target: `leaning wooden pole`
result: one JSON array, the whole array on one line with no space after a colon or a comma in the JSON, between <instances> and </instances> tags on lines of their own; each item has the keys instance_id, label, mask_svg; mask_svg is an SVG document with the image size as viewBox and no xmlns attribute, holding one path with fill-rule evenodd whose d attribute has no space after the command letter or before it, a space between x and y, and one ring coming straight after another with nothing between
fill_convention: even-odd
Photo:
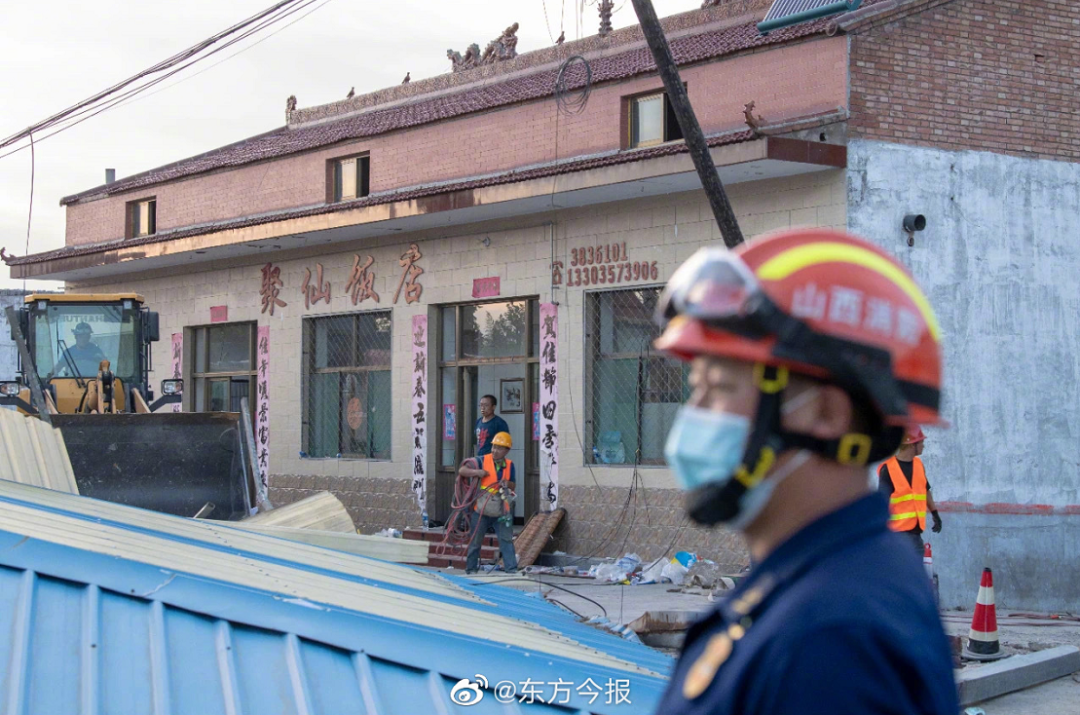
<instances>
[{"instance_id":1,"label":"leaning wooden pole","mask_svg":"<svg viewBox=\"0 0 1080 715\"><path fill-rule=\"evenodd\" d=\"M729 249L745 242L742 233L711 156L703 133L691 105L684 85L681 80L668 43L650 0L632 0L640 25L661 77L668 97L724 240Z\"/></svg>"}]
</instances>

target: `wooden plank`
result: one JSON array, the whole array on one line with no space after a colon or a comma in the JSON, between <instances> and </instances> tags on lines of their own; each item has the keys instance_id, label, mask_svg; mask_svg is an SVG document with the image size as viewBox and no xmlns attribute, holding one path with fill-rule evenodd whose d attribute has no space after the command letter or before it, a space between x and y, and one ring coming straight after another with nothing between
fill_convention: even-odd
<instances>
[{"instance_id":1,"label":"wooden plank","mask_svg":"<svg viewBox=\"0 0 1080 715\"><path fill-rule=\"evenodd\" d=\"M427 564L430 545L426 541L412 540L311 529L252 524L250 519L228 525L263 535L276 537L382 560L413 564Z\"/></svg>"},{"instance_id":2,"label":"wooden plank","mask_svg":"<svg viewBox=\"0 0 1080 715\"><path fill-rule=\"evenodd\" d=\"M355 526L343 504L329 492L321 492L294 503L278 507L270 511L259 513L242 521L241 523L268 526L280 526L323 530L344 533L355 533Z\"/></svg>"},{"instance_id":3,"label":"wooden plank","mask_svg":"<svg viewBox=\"0 0 1080 715\"><path fill-rule=\"evenodd\" d=\"M517 554L519 568L524 568L533 564L539 556L555 529L564 517L566 513L566 509L560 508L552 512L540 512L534 515L515 541L515 550Z\"/></svg>"}]
</instances>

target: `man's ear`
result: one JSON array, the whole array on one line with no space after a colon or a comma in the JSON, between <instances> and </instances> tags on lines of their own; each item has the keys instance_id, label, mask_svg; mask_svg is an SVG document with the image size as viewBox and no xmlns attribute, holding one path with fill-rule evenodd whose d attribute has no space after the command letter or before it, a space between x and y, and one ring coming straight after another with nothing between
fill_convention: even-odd
<instances>
[{"instance_id":1,"label":"man's ear","mask_svg":"<svg viewBox=\"0 0 1080 715\"><path fill-rule=\"evenodd\" d=\"M816 413L812 422L805 431L809 434L820 439L829 440L838 439L851 431L855 410L851 399L845 391L832 385L822 385L820 389L819 398L816 402Z\"/></svg>"}]
</instances>

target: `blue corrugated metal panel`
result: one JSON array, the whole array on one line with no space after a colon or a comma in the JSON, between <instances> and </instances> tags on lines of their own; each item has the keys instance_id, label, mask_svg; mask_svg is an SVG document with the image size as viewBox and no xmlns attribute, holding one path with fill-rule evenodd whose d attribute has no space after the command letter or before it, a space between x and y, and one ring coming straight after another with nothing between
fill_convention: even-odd
<instances>
[{"instance_id":1,"label":"blue corrugated metal panel","mask_svg":"<svg viewBox=\"0 0 1080 715\"><path fill-rule=\"evenodd\" d=\"M583 645L638 665L656 673L667 675L673 663L671 658L652 649L614 637L607 633L579 623L565 611L521 592L503 587L480 584L458 577L437 575L429 571L395 564L382 564L380 579L356 577L347 566L355 562L371 562L375 560L338 553L336 563L344 571L340 572L310 564L313 552L327 553L322 549L236 531L212 522L203 522L149 512L134 508L7 483L0 482L0 502L40 509L47 513L88 520L97 525L106 525L131 533L157 537L168 536L181 543L233 556L237 554L299 569L412 595L425 595L431 599L459 606L467 598L477 604L562 634ZM420 593L411 585L417 576L445 583L452 588L433 593ZM273 558L259 552L256 547L268 542L276 544ZM393 577L409 575L409 584L392 582ZM48 501L47 507L36 501Z\"/></svg>"},{"instance_id":2,"label":"blue corrugated metal panel","mask_svg":"<svg viewBox=\"0 0 1080 715\"><path fill-rule=\"evenodd\" d=\"M528 642L502 643L465 633L338 606L161 567L149 552L143 560L78 548L79 520L40 513L70 532L65 537L31 537L12 526L31 500L0 500L0 511L9 510L0 535L0 713L144 713L406 713L565 712L628 713L653 711L665 679L645 672L667 673L671 659L580 624L551 604L502 587L462 585L470 590L462 600L426 594L449 609L472 608L479 627L488 613L499 612L534 623L537 634L555 631L580 644L581 649L536 650ZM629 680L631 704L615 706L570 689L566 706L497 703L491 690L478 706L465 708L449 700L455 682L481 672L494 685L498 681L552 683L559 679L581 685L588 678L604 687L611 680ZM80 522L121 542L134 532L93 519ZM237 557L206 545L185 545L206 559ZM340 582L368 589L354 576L339 575ZM400 598L415 598L416 589L404 589ZM245 553L243 559L258 561L258 553ZM583 655L595 650L596 660Z\"/></svg>"}]
</instances>

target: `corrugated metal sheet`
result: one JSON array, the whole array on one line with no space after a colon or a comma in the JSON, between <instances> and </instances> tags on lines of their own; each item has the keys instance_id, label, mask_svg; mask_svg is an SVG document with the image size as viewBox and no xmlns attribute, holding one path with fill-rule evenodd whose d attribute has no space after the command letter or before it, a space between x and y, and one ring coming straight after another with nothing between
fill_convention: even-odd
<instances>
[{"instance_id":1,"label":"corrugated metal sheet","mask_svg":"<svg viewBox=\"0 0 1080 715\"><path fill-rule=\"evenodd\" d=\"M331 492L320 492L297 502L259 513L245 520L247 524L263 526L277 526L299 528L308 528L355 534L355 526L344 505Z\"/></svg>"},{"instance_id":2,"label":"corrugated metal sheet","mask_svg":"<svg viewBox=\"0 0 1080 715\"><path fill-rule=\"evenodd\" d=\"M78 493L73 471L61 433L36 417L29 417L9 409L0 409L0 479L49 488L73 494Z\"/></svg>"},{"instance_id":3,"label":"corrugated metal sheet","mask_svg":"<svg viewBox=\"0 0 1080 715\"><path fill-rule=\"evenodd\" d=\"M495 586L481 586L419 570L243 532L239 530L11 484L0 484L0 713L337 713L652 712L672 662L661 654L578 624L567 614L536 597ZM463 708L449 700L455 682L481 672L492 685L500 681L546 683L627 680L631 704L613 705L569 688L566 706L497 703L491 690L478 706ZM325 561L309 563L319 553Z\"/></svg>"}]
</instances>

